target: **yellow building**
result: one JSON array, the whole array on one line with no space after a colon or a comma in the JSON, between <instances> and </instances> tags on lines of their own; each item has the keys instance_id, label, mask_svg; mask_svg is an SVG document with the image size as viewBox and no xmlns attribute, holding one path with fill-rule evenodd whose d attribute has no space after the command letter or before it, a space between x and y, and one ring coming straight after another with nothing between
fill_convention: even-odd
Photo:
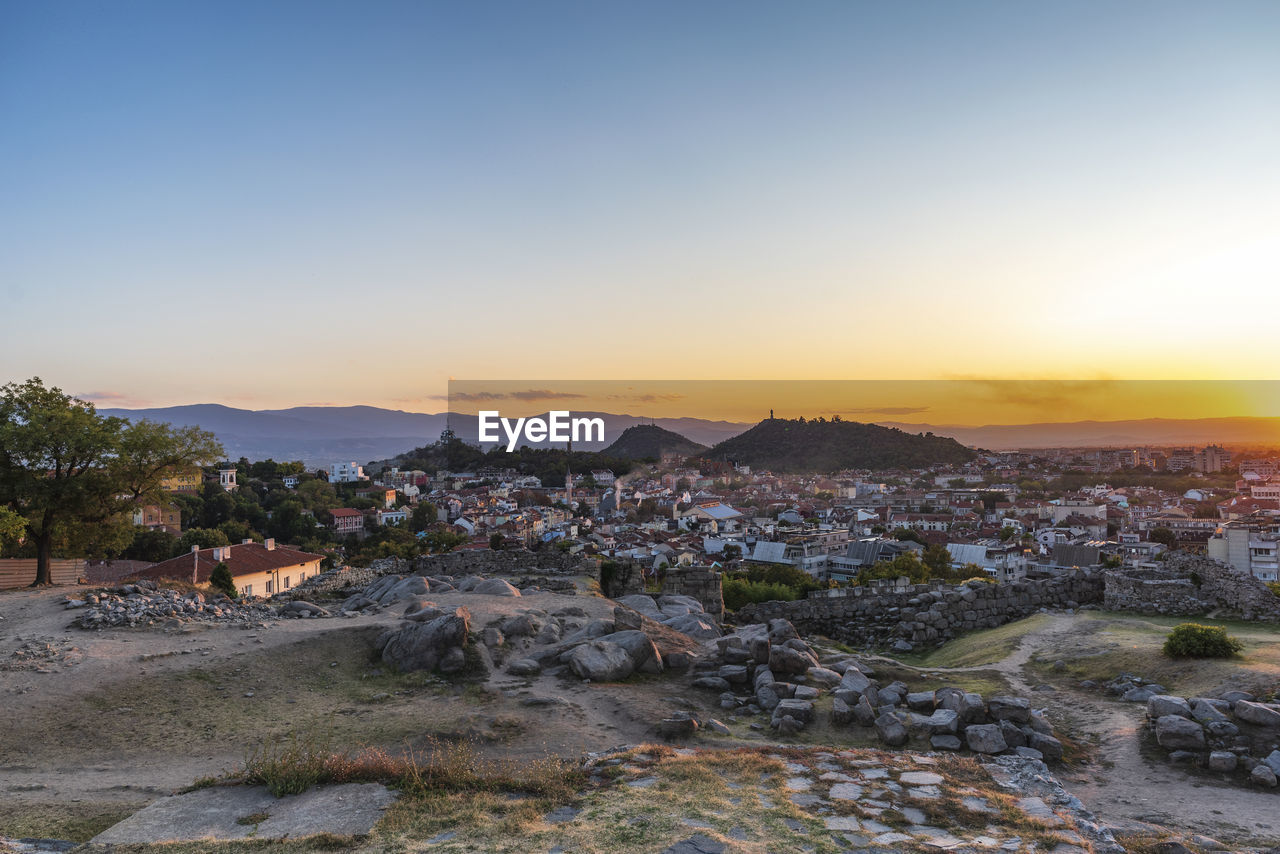
<instances>
[{"instance_id":1,"label":"yellow building","mask_svg":"<svg viewBox=\"0 0 1280 854\"><path fill-rule=\"evenodd\" d=\"M133 577L141 578L182 580L204 587L208 585L213 568L219 562L225 563L230 571L238 593L248 596L269 596L286 591L319 572L323 556L276 546L271 538L262 543L247 541L238 545L200 549L155 565L138 573Z\"/></svg>"},{"instance_id":2,"label":"yellow building","mask_svg":"<svg viewBox=\"0 0 1280 854\"><path fill-rule=\"evenodd\" d=\"M200 470L196 469L189 472L177 474L161 479L161 488L168 492L194 494L199 493L203 480L203 474Z\"/></svg>"}]
</instances>

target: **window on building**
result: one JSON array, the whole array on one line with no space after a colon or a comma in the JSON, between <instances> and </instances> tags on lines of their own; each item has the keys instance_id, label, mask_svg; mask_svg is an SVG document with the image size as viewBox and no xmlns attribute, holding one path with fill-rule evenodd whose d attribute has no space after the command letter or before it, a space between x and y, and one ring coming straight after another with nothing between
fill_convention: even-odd
<instances>
[{"instance_id":1,"label":"window on building","mask_svg":"<svg viewBox=\"0 0 1280 854\"><path fill-rule=\"evenodd\" d=\"M273 591L273 581L269 580L265 582L265 592L267 595L271 595Z\"/></svg>"},{"instance_id":2,"label":"window on building","mask_svg":"<svg viewBox=\"0 0 1280 854\"><path fill-rule=\"evenodd\" d=\"M242 589L242 595L247 596L253 596L251 583L250 585L245 585Z\"/></svg>"},{"instance_id":3,"label":"window on building","mask_svg":"<svg viewBox=\"0 0 1280 854\"><path fill-rule=\"evenodd\" d=\"M291 580L290 576L285 576L284 581L284 587L283 589L287 590L291 588Z\"/></svg>"}]
</instances>

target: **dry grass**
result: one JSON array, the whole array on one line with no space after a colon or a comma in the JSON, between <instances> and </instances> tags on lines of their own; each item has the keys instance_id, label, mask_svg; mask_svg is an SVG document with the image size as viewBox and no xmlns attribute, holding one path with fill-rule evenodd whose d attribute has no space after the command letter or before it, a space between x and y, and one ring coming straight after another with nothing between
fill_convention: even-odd
<instances>
[{"instance_id":1,"label":"dry grass","mask_svg":"<svg viewBox=\"0 0 1280 854\"><path fill-rule=\"evenodd\" d=\"M430 738L425 746L396 753L375 746L349 750L334 750L314 736L293 736L283 743L265 745L252 753L241 770L228 776L227 782L266 786L277 797L300 793L316 785L379 781L412 796L443 792L454 793L517 791L557 799L567 799L585 783L585 775L567 760L552 757L525 763L483 756L470 741L448 742Z\"/></svg>"}]
</instances>

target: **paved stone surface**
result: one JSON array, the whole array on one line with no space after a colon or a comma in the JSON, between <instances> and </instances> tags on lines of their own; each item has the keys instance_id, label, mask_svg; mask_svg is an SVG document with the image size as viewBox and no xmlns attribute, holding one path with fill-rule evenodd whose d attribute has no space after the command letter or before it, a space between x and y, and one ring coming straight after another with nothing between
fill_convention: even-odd
<instances>
[{"instance_id":1,"label":"paved stone surface","mask_svg":"<svg viewBox=\"0 0 1280 854\"><path fill-rule=\"evenodd\" d=\"M124 844L213 840L294 838L323 833L345 836L365 836L396 796L381 784L347 784L315 788L301 794L277 799L263 787L212 787L161 799L94 837L91 842L98 844ZM237 821L265 813L267 818L255 823Z\"/></svg>"}]
</instances>

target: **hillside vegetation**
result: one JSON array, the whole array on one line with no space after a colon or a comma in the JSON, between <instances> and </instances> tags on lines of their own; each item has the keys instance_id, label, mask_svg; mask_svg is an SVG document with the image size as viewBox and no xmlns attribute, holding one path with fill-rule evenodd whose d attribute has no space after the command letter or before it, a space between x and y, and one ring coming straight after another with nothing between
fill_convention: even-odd
<instances>
[{"instance_id":1,"label":"hillside vegetation","mask_svg":"<svg viewBox=\"0 0 1280 854\"><path fill-rule=\"evenodd\" d=\"M708 448L677 433L655 425L636 425L626 429L617 440L601 452L603 456L626 459L657 459L666 453L674 453L685 457L696 456L705 452Z\"/></svg>"},{"instance_id":2,"label":"hillside vegetation","mask_svg":"<svg viewBox=\"0 0 1280 854\"><path fill-rule=\"evenodd\" d=\"M718 444L707 454L708 458L729 460L777 472L830 472L848 469L922 468L937 465L959 464L973 460L975 452L952 439L929 434L919 435L877 425L839 420L801 419L767 419L743 434Z\"/></svg>"}]
</instances>

